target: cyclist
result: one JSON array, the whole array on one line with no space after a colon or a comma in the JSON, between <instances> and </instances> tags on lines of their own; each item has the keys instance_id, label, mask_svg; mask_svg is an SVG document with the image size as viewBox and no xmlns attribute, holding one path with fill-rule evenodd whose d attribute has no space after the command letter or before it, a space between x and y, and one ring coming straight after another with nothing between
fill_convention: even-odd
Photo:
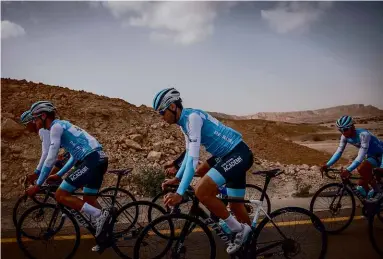
<instances>
[{"instance_id":1,"label":"cyclist","mask_svg":"<svg viewBox=\"0 0 383 259\"><path fill-rule=\"evenodd\" d=\"M153 102L153 106L154 110L159 112L167 123L179 125L185 137L186 147L186 152L181 166L175 178L166 181L165 184L175 184L180 183L176 193L168 193L165 197L165 204L169 206L173 206L181 202L183 194L190 184L197 167L199 156L199 151L201 143L207 151L213 155L213 158L203 164L209 166L209 170L201 179L196 188L195 193L199 200L203 204L214 214L224 220L232 232L235 233L235 240L227 247L227 252L231 254L237 251L246 239L251 230L249 217L243 203L234 203L230 204L231 211L235 213L236 219L231 215L222 201L216 197L219 187L226 184L229 197L243 198L245 194L246 178L246 171L253 165L253 156L252 152L243 141L240 133L224 125L209 114L201 110L187 108L183 108L179 92L173 88L166 88L155 95Z\"/></svg>"},{"instance_id":2,"label":"cyclist","mask_svg":"<svg viewBox=\"0 0 383 259\"><path fill-rule=\"evenodd\" d=\"M40 173L44 162L48 154L50 143L50 135L49 130L43 129L43 128L37 131L36 127L33 121L33 117L29 109L21 115L20 120L23 125L25 125L28 131L38 133L39 136L42 143L42 153L37 167L34 172L34 173L27 175L27 180L30 184L34 184L38 177ZM63 155L59 155L54 167L52 170L51 174L55 174L61 170L70 158L70 153L66 151Z\"/></svg>"},{"instance_id":3,"label":"cyclist","mask_svg":"<svg viewBox=\"0 0 383 259\"><path fill-rule=\"evenodd\" d=\"M31 187L27 191L28 195L32 196L37 193L49 174L52 168L58 153L60 145L71 154L71 158L65 166L70 167L77 161L78 161L76 170L71 171L64 181L60 185L56 192L56 198L57 202L76 210L83 212L95 219L96 229L96 238L99 236L106 221L110 218L109 211L101 209L100 205L96 202L97 196L90 196L88 195L97 193L102 183L104 174L107 170L108 164L108 159L102 148L101 144L84 130L72 124L68 121L56 119L56 109L51 102L45 101L40 101L33 104L30 110L37 129L48 129L50 132L50 138L51 144L36 185ZM77 189L83 187L84 195L83 200L71 195ZM48 178L52 179L56 179L61 176L59 175L53 175Z\"/></svg>"},{"instance_id":4,"label":"cyclist","mask_svg":"<svg viewBox=\"0 0 383 259\"><path fill-rule=\"evenodd\" d=\"M352 163L345 169L342 168L341 177L344 178L348 178L353 170L357 169L361 177L358 184L358 191L365 197L372 197L376 192L380 192L379 186L373 176L372 171L373 167L378 167L383 168L383 142L367 130L360 128L355 128L354 122L352 117L346 115L341 117L335 122L338 129L342 134L340 139L340 143L338 149L327 163L321 167L321 172L325 171L339 160L348 142L359 149L358 155ZM369 185L373 188L370 191Z\"/></svg>"}]
</instances>

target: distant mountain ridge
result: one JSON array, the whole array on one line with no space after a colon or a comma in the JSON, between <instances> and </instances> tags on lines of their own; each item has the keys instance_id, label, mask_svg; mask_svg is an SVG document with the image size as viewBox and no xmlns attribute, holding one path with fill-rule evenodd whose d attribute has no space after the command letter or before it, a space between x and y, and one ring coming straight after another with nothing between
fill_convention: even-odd
<instances>
[{"instance_id":1,"label":"distant mountain ridge","mask_svg":"<svg viewBox=\"0 0 383 259\"><path fill-rule=\"evenodd\" d=\"M383 117L383 111L371 105L357 104L350 105L345 105L326 108L314 110L296 111L288 112L260 112L252 115L242 116L228 115L220 113L211 113L215 116L226 119L260 119L265 120L286 122L293 123L314 123L331 122L343 115L348 115L352 116L357 119L363 119L377 117Z\"/></svg>"}]
</instances>

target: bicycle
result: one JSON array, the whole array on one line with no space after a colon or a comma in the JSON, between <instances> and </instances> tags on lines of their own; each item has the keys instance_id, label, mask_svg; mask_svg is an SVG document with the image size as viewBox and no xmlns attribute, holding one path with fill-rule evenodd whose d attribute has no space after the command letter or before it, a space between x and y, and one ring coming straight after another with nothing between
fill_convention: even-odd
<instances>
[{"instance_id":1,"label":"bicycle","mask_svg":"<svg viewBox=\"0 0 383 259\"><path fill-rule=\"evenodd\" d=\"M59 182L55 182L57 183L46 185L48 184L44 184L38 193L34 196L30 197L26 194L18 198L13 208L12 213L12 218L15 228L17 227L17 223L21 214L25 212L28 208L34 206L32 205L47 203L55 204L56 202L54 194L59 186ZM118 187L118 195L120 202L116 202L118 207L122 207L122 204L126 204L133 201L136 201L136 199L132 193L127 190ZM105 187L99 191L98 195L102 200L98 203L102 204L111 203L105 199L109 198L107 194L115 191L115 187L109 186L110 187ZM24 191L28 188L29 184L27 177L25 177L24 184ZM78 192L74 195L83 195ZM127 168L126 170L130 171L133 169Z\"/></svg>"},{"instance_id":2,"label":"bicycle","mask_svg":"<svg viewBox=\"0 0 383 259\"><path fill-rule=\"evenodd\" d=\"M263 191L261 187L251 184L246 184L246 192L245 199L250 200L256 197L260 197ZM181 210L187 213L190 210L191 206L189 202L193 201L195 195L193 189L189 185L189 190L192 190L186 193L179 207L182 207ZM164 190L156 195L151 201L158 204L161 203L162 205L163 196L170 192L176 192L178 185L168 185ZM225 205L227 205L226 198L228 198L227 191L227 186L223 186L218 189L219 191L217 197L224 200ZM264 210L270 213L271 211L271 204L269 196L265 192L265 201L266 201L263 205ZM245 208L250 215L253 215L255 208L250 204L245 204ZM172 210L167 206L164 208L169 212ZM252 196L251 193L256 193Z\"/></svg>"},{"instance_id":3,"label":"bicycle","mask_svg":"<svg viewBox=\"0 0 383 259\"><path fill-rule=\"evenodd\" d=\"M325 225L327 233L334 234L339 233L345 230L351 223L355 216L356 205L355 196L358 198L362 205L362 212L363 216L366 216L366 211L364 207L366 199L356 188L356 184L350 181L353 180L360 179L360 177L351 176L349 179L342 179L342 183L330 183L323 186L315 193L310 203L310 211L316 214L320 219L324 218L323 223L330 223ZM314 209L320 201L317 202L318 198L323 198L331 198L331 202L328 207L321 209ZM328 176L328 172L333 172L334 174L339 174L341 170L335 169L328 169L325 175L331 179L335 179ZM350 197L350 201L345 207L342 201L344 197ZM339 215L343 212L350 212L350 215ZM326 212L329 212L329 216Z\"/></svg>"},{"instance_id":4,"label":"bicycle","mask_svg":"<svg viewBox=\"0 0 383 259\"><path fill-rule=\"evenodd\" d=\"M194 199L189 215L177 212L177 206L173 209L172 213L162 216L154 220L142 230L137 239L134 249L134 258L161 258L165 256L176 259L181 258L186 258L186 253L193 250L189 249L185 244L186 239L196 234L201 233L207 237L207 241L203 241L201 236L193 240L193 247L197 247L196 242L202 240L202 245L208 246L205 248L198 247L196 251L204 254L195 255L195 258L208 258L212 259L216 258L216 246L211 229L214 230L215 234L228 246L232 237L231 233L227 233L221 227L219 223L219 218L212 213L209 214L199 206L199 199ZM230 258L249 258L260 257L264 258L276 255L284 255L289 258L298 254L303 250L300 243L289 237L288 232L284 228L289 226L292 222L283 222L283 217L291 218L290 213L295 213L301 216L308 218L305 222L301 220L300 224L306 224L314 226L314 231L310 235L310 238L319 233L319 237L315 244L319 244L320 250L317 256L306 255L302 258L324 258L327 250L327 235L321 222L315 215L306 209L295 207L287 207L276 210L269 214L263 209L262 204L264 200L268 186L272 178L277 176L284 172L279 169L274 170L253 172L266 177L266 179L260 200L224 199L228 202L232 202L251 203L256 205L255 215L252 222L252 230L245 244ZM146 238L156 238L155 247L158 248L165 241L164 248L157 255L150 251L149 257L145 257L146 254L140 250L149 247L149 242ZM272 239L268 242L261 239L269 237L268 229L276 230L276 234L281 239L277 241L275 235L271 235ZM184 220L185 222L181 229L176 229L172 220ZM259 215L262 210L266 217L258 224ZM276 219L282 215L282 221ZM278 248L281 249L276 251L270 251ZM187 192L191 192L188 188ZM312 251L312 247L308 250Z\"/></svg>"},{"instance_id":5,"label":"bicycle","mask_svg":"<svg viewBox=\"0 0 383 259\"><path fill-rule=\"evenodd\" d=\"M21 216L17 226L16 233L17 243L27 258L38 258L34 253L39 253L39 259L41 254L39 248L31 252L28 248L28 244L32 245L38 241L42 241L46 248L54 248L54 244L50 244L57 240L65 240L68 247L67 252L62 258L70 259L74 256L80 244L80 225L86 229L94 238L96 231L95 222L89 217L75 210L58 203L57 204L41 203L30 208ZM107 248L112 247L115 252L122 258L131 258L122 249L119 245L118 241L134 241L140 230L149 222L142 222L142 213L139 208L145 207L149 207L152 215L154 209L161 215L165 214L165 210L161 207L148 201L135 201L124 205L119 209L115 208L118 190L120 185L121 178L129 173L132 169L126 169L122 170L111 170L106 173L117 174L117 182L112 196L107 194L102 196L111 199L111 203L105 209L109 209L111 216L110 224L106 223L106 226L100 236L95 239L100 248L98 253L102 254ZM33 221L39 225L44 219L48 219L48 223L44 224L42 229L30 228L29 221ZM45 252L41 255L47 258L59 258L60 255L56 253L52 256ZM58 236L58 232L62 232L64 236ZM68 245L69 241L73 241L73 245ZM82 195L82 193L77 193L74 195Z\"/></svg>"},{"instance_id":6,"label":"bicycle","mask_svg":"<svg viewBox=\"0 0 383 259\"><path fill-rule=\"evenodd\" d=\"M367 213L368 219L368 226L369 238L373 248L383 258L383 195L380 194L373 198L366 201L365 204L365 208ZM374 169L374 175L379 181L381 177L383 177L383 169Z\"/></svg>"}]
</instances>

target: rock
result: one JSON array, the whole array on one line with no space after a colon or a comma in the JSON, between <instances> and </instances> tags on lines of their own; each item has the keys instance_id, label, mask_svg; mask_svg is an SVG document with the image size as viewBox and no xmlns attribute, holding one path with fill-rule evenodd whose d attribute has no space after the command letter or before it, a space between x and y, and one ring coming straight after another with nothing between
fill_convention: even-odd
<instances>
[{"instance_id":1,"label":"rock","mask_svg":"<svg viewBox=\"0 0 383 259\"><path fill-rule=\"evenodd\" d=\"M1 124L1 134L2 138L10 138L12 139L20 137L23 133L24 131L24 127L10 118L7 118L3 120Z\"/></svg>"},{"instance_id":2,"label":"rock","mask_svg":"<svg viewBox=\"0 0 383 259\"><path fill-rule=\"evenodd\" d=\"M160 142L156 142L158 143L154 143L153 146L153 150L156 151L160 151L162 143Z\"/></svg>"},{"instance_id":3,"label":"rock","mask_svg":"<svg viewBox=\"0 0 383 259\"><path fill-rule=\"evenodd\" d=\"M4 181L8 178L7 177L4 172L3 172L1 176L1 180Z\"/></svg>"},{"instance_id":4,"label":"rock","mask_svg":"<svg viewBox=\"0 0 383 259\"><path fill-rule=\"evenodd\" d=\"M142 150L142 149L141 145L134 141L130 139L125 139L125 143L127 147L137 150Z\"/></svg>"},{"instance_id":5,"label":"rock","mask_svg":"<svg viewBox=\"0 0 383 259\"><path fill-rule=\"evenodd\" d=\"M157 129L158 127L158 125L156 124L152 124L151 127L153 129Z\"/></svg>"},{"instance_id":6,"label":"rock","mask_svg":"<svg viewBox=\"0 0 383 259\"><path fill-rule=\"evenodd\" d=\"M181 149L178 147L176 146L173 148L174 150L177 154L181 152Z\"/></svg>"},{"instance_id":7,"label":"rock","mask_svg":"<svg viewBox=\"0 0 383 259\"><path fill-rule=\"evenodd\" d=\"M319 171L320 169L320 167L318 166L311 166L310 170L315 171Z\"/></svg>"},{"instance_id":8,"label":"rock","mask_svg":"<svg viewBox=\"0 0 383 259\"><path fill-rule=\"evenodd\" d=\"M1 115L3 119L6 118L14 119L15 118L14 114L10 113L9 113L5 112L7 113L2 113Z\"/></svg>"},{"instance_id":9,"label":"rock","mask_svg":"<svg viewBox=\"0 0 383 259\"><path fill-rule=\"evenodd\" d=\"M309 170L310 169L309 165L305 164L304 164L299 167L300 169Z\"/></svg>"},{"instance_id":10,"label":"rock","mask_svg":"<svg viewBox=\"0 0 383 259\"><path fill-rule=\"evenodd\" d=\"M15 153L20 153L24 150L20 147L18 146L13 146L12 148L12 152Z\"/></svg>"},{"instance_id":11,"label":"rock","mask_svg":"<svg viewBox=\"0 0 383 259\"><path fill-rule=\"evenodd\" d=\"M161 152L153 151L149 152L149 153L147 157L148 160L153 161L159 160L161 158L162 154Z\"/></svg>"},{"instance_id":12,"label":"rock","mask_svg":"<svg viewBox=\"0 0 383 259\"><path fill-rule=\"evenodd\" d=\"M168 146L176 144L175 143L175 141L168 139L167 138L164 142L164 144Z\"/></svg>"},{"instance_id":13,"label":"rock","mask_svg":"<svg viewBox=\"0 0 383 259\"><path fill-rule=\"evenodd\" d=\"M173 149L169 149L168 152L173 155L177 154L176 153Z\"/></svg>"},{"instance_id":14,"label":"rock","mask_svg":"<svg viewBox=\"0 0 383 259\"><path fill-rule=\"evenodd\" d=\"M134 141L138 143L142 143L143 138L141 134L132 134L134 135L130 135L129 138Z\"/></svg>"}]
</instances>

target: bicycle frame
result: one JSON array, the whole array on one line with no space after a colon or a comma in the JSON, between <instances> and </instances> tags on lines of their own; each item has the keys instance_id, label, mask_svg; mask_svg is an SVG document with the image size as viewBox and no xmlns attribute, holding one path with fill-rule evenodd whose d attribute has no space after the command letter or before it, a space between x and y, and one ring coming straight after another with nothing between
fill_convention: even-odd
<instances>
[{"instance_id":1,"label":"bicycle frame","mask_svg":"<svg viewBox=\"0 0 383 259\"><path fill-rule=\"evenodd\" d=\"M207 226L214 230L214 233L227 245L230 243L231 235L226 233L219 224L219 218L210 212L210 215L203 210L199 205L198 199L192 198L193 204L190 210L189 214L201 219ZM271 219L267 212L262 207L266 192L271 179L267 174L266 177L260 200L250 200L230 198L226 198L220 199L224 202L245 203L250 203L256 205L254 217L253 217L251 225L252 231L251 236L255 231L260 214L261 211L271 222L278 230L279 233L285 238L285 236ZM180 236L185 237L187 233L191 233L196 226L195 224L191 226L186 226L186 223L181 232ZM178 251L182 246L184 240L178 239L175 247ZM261 249L264 250L269 250L268 246ZM187 196L192 197L193 196L188 189L189 195ZM250 240L251 238L247 239Z\"/></svg>"}]
</instances>

